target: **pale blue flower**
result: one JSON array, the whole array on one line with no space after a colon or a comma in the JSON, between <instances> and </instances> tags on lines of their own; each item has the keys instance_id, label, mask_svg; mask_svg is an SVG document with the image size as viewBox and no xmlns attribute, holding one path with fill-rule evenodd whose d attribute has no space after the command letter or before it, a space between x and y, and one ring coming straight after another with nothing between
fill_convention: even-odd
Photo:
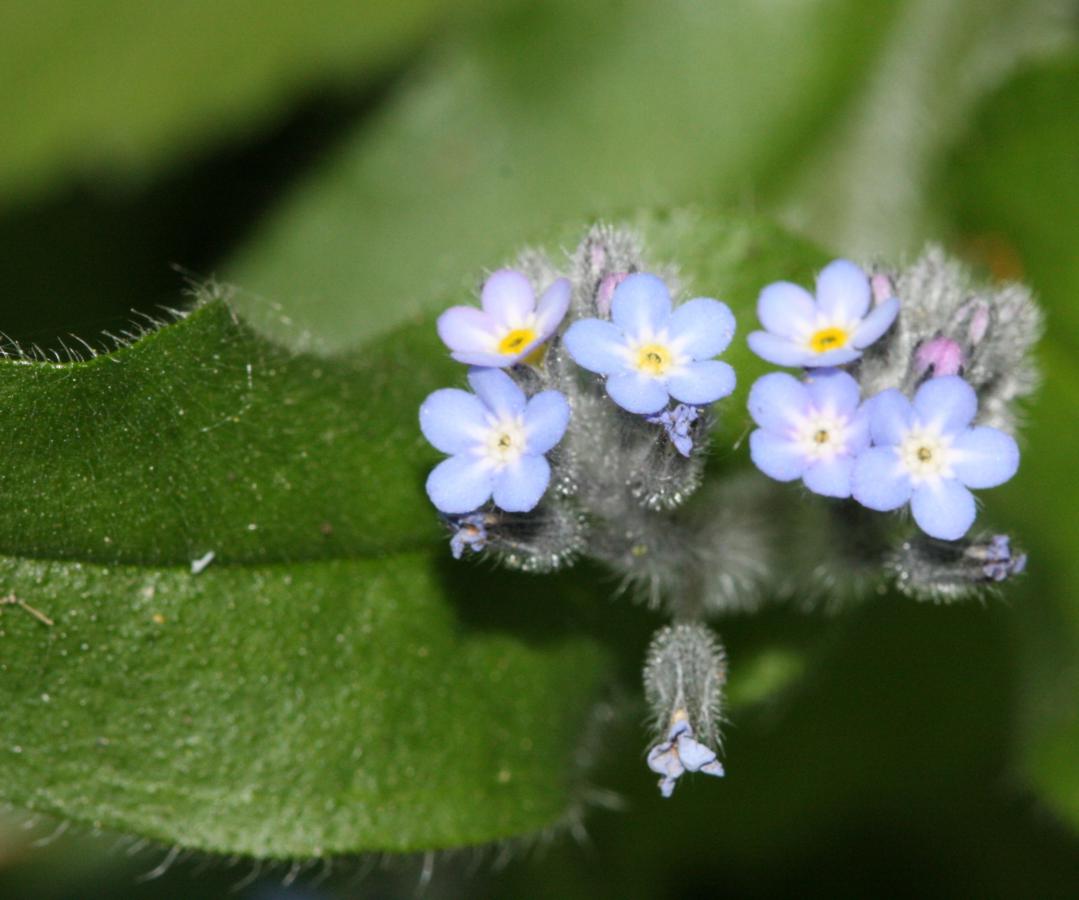
<instances>
[{"instance_id":1,"label":"pale blue flower","mask_svg":"<svg viewBox=\"0 0 1079 900\"><path fill-rule=\"evenodd\" d=\"M698 420L701 415L700 407L684 404L678 404L672 409L665 410L658 415L649 417L646 421L652 424L662 425L675 448L683 456L688 458L691 454L693 446L693 440L691 432L693 423Z\"/></svg>"},{"instance_id":2,"label":"pale blue flower","mask_svg":"<svg viewBox=\"0 0 1079 900\"><path fill-rule=\"evenodd\" d=\"M470 549L474 553L478 553L485 548L488 538L486 527L486 516L474 513L458 518L453 522L455 529L450 542L452 556L456 559L461 559L466 549Z\"/></svg>"},{"instance_id":3,"label":"pale blue flower","mask_svg":"<svg viewBox=\"0 0 1079 900\"><path fill-rule=\"evenodd\" d=\"M695 739L694 732L686 716L677 716L669 729L665 740L652 747L647 756L647 764L652 771L662 776L659 785L662 796L668 798L672 795L676 782L686 771L703 773L719 777L724 775L723 765L718 761L715 751Z\"/></svg>"},{"instance_id":4,"label":"pale blue flower","mask_svg":"<svg viewBox=\"0 0 1079 900\"><path fill-rule=\"evenodd\" d=\"M655 275L635 272L617 284L611 302L611 321L592 318L575 321L565 333L564 344L570 355L582 368L606 376L607 393L616 404L635 414L655 414L665 407L671 397L684 404L707 405L733 392L736 374L727 363L713 359L729 345L735 330L735 320L727 305L711 298L696 298L673 309L667 285Z\"/></svg>"},{"instance_id":5,"label":"pale blue flower","mask_svg":"<svg viewBox=\"0 0 1079 900\"><path fill-rule=\"evenodd\" d=\"M847 364L859 358L863 350L881 337L892 325L899 311L899 300L893 296L883 300L870 311L872 290L869 278L862 269L850 261L839 259L826 266L819 274L815 298L799 285L783 281L771 284L764 288L758 300L758 316L765 330L752 332L747 339L750 347L758 356L778 366L829 367Z\"/></svg>"},{"instance_id":6,"label":"pale blue flower","mask_svg":"<svg viewBox=\"0 0 1079 900\"><path fill-rule=\"evenodd\" d=\"M438 334L457 360L470 365L492 367L506 367L519 362L552 336L568 310L572 286L566 278L559 278L548 287L537 303L531 283L525 275L512 269L502 269L493 273L484 285L481 295L482 310L468 306L455 306L444 312L437 321Z\"/></svg>"},{"instance_id":7,"label":"pale blue flower","mask_svg":"<svg viewBox=\"0 0 1079 900\"><path fill-rule=\"evenodd\" d=\"M431 472L426 485L428 496L439 510L448 514L471 513L492 499L496 506L508 512L526 512L535 508L548 486L551 471L545 456L563 437L571 414L567 398L558 391L543 391L529 399L505 372L492 368L473 368L467 377L475 394L459 389L442 389L430 394L420 407L420 424L423 434L436 449L451 455Z\"/></svg>"},{"instance_id":8,"label":"pale blue flower","mask_svg":"<svg viewBox=\"0 0 1079 900\"><path fill-rule=\"evenodd\" d=\"M870 433L874 446L859 456L852 475L852 495L862 506L881 511L895 510L909 503L914 520L926 534L944 540L957 540L967 532L976 518L975 499L968 488L990 488L1008 481L1017 472L1020 453L1013 437L995 428L970 426L977 412L977 396L973 388L959 376L942 376L923 383L912 402L896 389L886 390L868 401Z\"/></svg>"},{"instance_id":9,"label":"pale blue flower","mask_svg":"<svg viewBox=\"0 0 1079 900\"><path fill-rule=\"evenodd\" d=\"M847 373L837 370L819 370L804 383L785 373L771 373L760 378L751 389L747 407L759 428L750 435L751 459L763 473L780 481L792 481L800 478L809 490L827 496L843 498L851 496L851 474L856 456L869 446L868 417L859 404L860 394L858 383Z\"/></svg>"}]
</instances>

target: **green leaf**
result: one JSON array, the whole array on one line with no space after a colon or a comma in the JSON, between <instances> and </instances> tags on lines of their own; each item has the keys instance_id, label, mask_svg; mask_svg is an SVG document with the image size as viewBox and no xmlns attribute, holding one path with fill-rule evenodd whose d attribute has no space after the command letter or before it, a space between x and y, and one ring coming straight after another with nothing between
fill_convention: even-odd
<instances>
[{"instance_id":1,"label":"green leaf","mask_svg":"<svg viewBox=\"0 0 1079 900\"><path fill-rule=\"evenodd\" d=\"M371 125L362 126L327 166L298 190L230 268L229 277L252 292L237 301L258 326L293 341L299 325L329 347L348 345L473 288L485 267L494 267L527 242L548 241L562 224L643 206L710 201L786 171L806 135L825 125L835 103L853 89L855 75L868 65L894 4L848 0L788 5L782 13L748 0L718 4L632 0L613 7L562 0L514 8L446 46ZM260 296L281 302L289 317L284 323Z\"/></svg>"},{"instance_id":2,"label":"green leaf","mask_svg":"<svg viewBox=\"0 0 1079 900\"><path fill-rule=\"evenodd\" d=\"M416 405L428 389L450 380L447 363L417 367L434 345L433 329L409 329L347 361L291 356L255 337L217 300L121 351L79 363L0 361L0 492L6 512L0 534L4 590L56 622L49 628L13 602L2 608L0 691L5 717L0 773L4 801L187 846L264 857L310 856L373 849L408 850L488 841L550 827L576 804L572 759L605 665L595 642L560 631L538 645L518 635L462 628L459 609L469 602L526 604L559 620L552 589L567 603L573 587L503 574L447 573L434 514L422 493L423 474L432 456L414 426ZM198 575L189 564L211 550L215 559Z\"/></svg>"},{"instance_id":3,"label":"green leaf","mask_svg":"<svg viewBox=\"0 0 1079 900\"><path fill-rule=\"evenodd\" d=\"M72 0L44 0L33 3L6 3L0 13L0 119L8 124L0 148L0 196L23 194L73 173L130 177L153 166L200 149L224 135L242 133L258 125L285 104L328 83L356 88L417 42L447 5L439 0L399 0L391 4L335 1L313 8L282 2L221 3L199 0L174 7L128 0L100 0L89 6Z\"/></svg>"},{"instance_id":4,"label":"green leaf","mask_svg":"<svg viewBox=\"0 0 1079 900\"><path fill-rule=\"evenodd\" d=\"M1079 368L1075 363L1079 326L1075 300L1079 287L1079 182L1074 161L1079 134L1073 103L1079 86L1079 57L1074 54L1023 72L988 100L941 175L938 195L949 198L948 211L970 247L977 249L982 260L1003 275L1023 277L1038 292L1048 315L1042 358L1044 383L1025 430L1024 462L1020 477L999 492L1001 507L1016 524L1031 555L1029 582L1014 606L1021 661L1017 670L1020 725L1019 745L1025 770L1043 797L1074 825L1079 828L1079 764L1075 752L1079 736L1075 697L1079 689L1079 567L1072 525L1079 502L1074 455L1075 411L1079 404Z\"/></svg>"},{"instance_id":5,"label":"green leaf","mask_svg":"<svg viewBox=\"0 0 1079 900\"><path fill-rule=\"evenodd\" d=\"M615 587L592 570L542 579L451 561L422 484L437 455L419 437L415 411L428 390L460 381L463 373L439 346L431 320L409 324L346 356L324 357L286 351L258 336L218 298L117 352L69 364L0 359L0 573L11 600L0 608L0 701L6 713L0 752L0 800L189 847L278 859L370 850L417 850L486 842L549 828L578 812L592 710L610 673L613 643L630 646L622 669L636 691L642 647L659 618L601 596ZM682 210L633 217L655 260L679 263L687 289L715 292L747 319L762 281L779 277L804 279L820 261L819 252L766 223ZM766 685L745 695L756 700L790 680L789 661L761 668ZM741 340L729 354L747 391L753 368ZM744 431L744 403L740 398L725 406L728 431Z\"/></svg>"}]
</instances>

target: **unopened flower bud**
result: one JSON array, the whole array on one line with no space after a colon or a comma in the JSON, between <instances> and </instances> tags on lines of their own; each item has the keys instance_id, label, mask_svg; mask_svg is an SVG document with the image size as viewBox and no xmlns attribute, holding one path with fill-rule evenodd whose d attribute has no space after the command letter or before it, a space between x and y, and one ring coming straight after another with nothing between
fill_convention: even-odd
<instances>
[{"instance_id":1,"label":"unopened flower bud","mask_svg":"<svg viewBox=\"0 0 1079 900\"><path fill-rule=\"evenodd\" d=\"M610 313L611 302L616 288L631 274L627 272L616 272L606 276L601 280L596 292L595 303L598 314L606 319Z\"/></svg>"},{"instance_id":2,"label":"unopened flower bud","mask_svg":"<svg viewBox=\"0 0 1079 900\"><path fill-rule=\"evenodd\" d=\"M933 377L956 375L960 373L965 361L962 349L957 342L949 338L938 336L927 341L918 347L915 353L915 372L919 378L928 373Z\"/></svg>"},{"instance_id":3,"label":"unopened flower bud","mask_svg":"<svg viewBox=\"0 0 1079 900\"><path fill-rule=\"evenodd\" d=\"M870 280L873 302L875 306L880 304L892 297L896 296L894 284L890 276L882 273L877 273L871 276Z\"/></svg>"}]
</instances>

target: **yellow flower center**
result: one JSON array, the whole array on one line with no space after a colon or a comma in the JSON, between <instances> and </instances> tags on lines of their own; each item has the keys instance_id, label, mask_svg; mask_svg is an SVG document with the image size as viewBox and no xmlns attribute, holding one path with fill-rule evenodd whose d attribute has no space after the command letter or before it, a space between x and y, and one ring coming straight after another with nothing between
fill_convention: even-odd
<instances>
[{"instance_id":1,"label":"yellow flower center","mask_svg":"<svg viewBox=\"0 0 1079 900\"><path fill-rule=\"evenodd\" d=\"M636 365L639 370L650 375L661 375L671 366L672 360L671 354L667 348L658 344L649 344L640 347L637 351Z\"/></svg>"},{"instance_id":2,"label":"yellow flower center","mask_svg":"<svg viewBox=\"0 0 1079 900\"><path fill-rule=\"evenodd\" d=\"M813 437L814 441L819 444L827 443L830 437L828 430L821 428L816 431Z\"/></svg>"},{"instance_id":3,"label":"yellow flower center","mask_svg":"<svg viewBox=\"0 0 1079 900\"><path fill-rule=\"evenodd\" d=\"M507 333L500 341L498 345L498 352L501 354L509 355L518 353L535 340L537 336L535 330L528 328L518 328Z\"/></svg>"},{"instance_id":4,"label":"yellow flower center","mask_svg":"<svg viewBox=\"0 0 1079 900\"><path fill-rule=\"evenodd\" d=\"M813 352L822 353L845 346L849 338L848 331L838 327L829 327L817 331L810 337L808 343Z\"/></svg>"}]
</instances>

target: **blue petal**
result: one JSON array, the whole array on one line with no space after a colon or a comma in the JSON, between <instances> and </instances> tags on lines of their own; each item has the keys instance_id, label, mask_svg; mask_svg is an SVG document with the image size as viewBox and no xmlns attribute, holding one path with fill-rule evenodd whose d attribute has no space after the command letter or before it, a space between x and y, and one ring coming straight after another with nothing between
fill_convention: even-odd
<instances>
[{"instance_id":1,"label":"blue petal","mask_svg":"<svg viewBox=\"0 0 1079 900\"><path fill-rule=\"evenodd\" d=\"M426 490L433 504L443 513L458 514L469 513L481 506L490 498L493 486L493 473L479 459L466 455L457 455L446 459L432 470L426 482Z\"/></svg>"},{"instance_id":2,"label":"blue petal","mask_svg":"<svg viewBox=\"0 0 1079 900\"><path fill-rule=\"evenodd\" d=\"M711 298L696 298L676 307L669 320L669 332L671 340L681 350L697 360L709 359L721 353L728 347L736 329L735 318L727 305Z\"/></svg>"},{"instance_id":3,"label":"blue petal","mask_svg":"<svg viewBox=\"0 0 1079 900\"><path fill-rule=\"evenodd\" d=\"M1007 482L1018 470L1020 455L1018 446L1011 436L997 429L989 427L977 427L964 432L955 440L953 466L959 480L969 488L991 488Z\"/></svg>"},{"instance_id":4,"label":"blue petal","mask_svg":"<svg viewBox=\"0 0 1079 900\"><path fill-rule=\"evenodd\" d=\"M652 771L671 779L677 779L684 771L684 767L671 741L666 741L651 748L647 756L647 764Z\"/></svg>"},{"instance_id":5,"label":"blue petal","mask_svg":"<svg viewBox=\"0 0 1079 900\"><path fill-rule=\"evenodd\" d=\"M531 284L525 275L512 269L502 269L493 273L484 284L481 296L481 306L496 321L512 328L522 324L535 309L535 296Z\"/></svg>"},{"instance_id":6,"label":"blue petal","mask_svg":"<svg viewBox=\"0 0 1079 900\"><path fill-rule=\"evenodd\" d=\"M653 335L667 324L671 311L671 299L665 283L657 276L646 273L633 273L619 284L612 299L611 312L612 319L628 336Z\"/></svg>"},{"instance_id":7,"label":"blue petal","mask_svg":"<svg viewBox=\"0 0 1079 900\"><path fill-rule=\"evenodd\" d=\"M705 765L716 760L716 753L705 745L684 734L677 738L678 754L680 759L686 770L695 772Z\"/></svg>"},{"instance_id":8,"label":"blue petal","mask_svg":"<svg viewBox=\"0 0 1079 900\"><path fill-rule=\"evenodd\" d=\"M750 332L747 338L747 342L751 350L757 355L763 359L774 364L784 366L810 366L815 364L815 354L802 345L786 338L777 336L763 331Z\"/></svg>"},{"instance_id":9,"label":"blue petal","mask_svg":"<svg viewBox=\"0 0 1079 900\"><path fill-rule=\"evenodd\" d=\"M563 343L567 351L577 364L590 371L602 374L612 374L625 371L628 365L625 337L620 329L612 323L598 319L591 318L576 321L567 330L563 339Z\"/></svg>"},{"instance_id":10,"label":"blue petal","mask_svg":"<svg viewBox=\"0 0 1079 900\"><path fill-rule=\"evenodd\" d=\"M519 360L521 354L514 354L510 355L504 354L480 352L455 352L450 355L455 360L470 366L485 368L507 368Z\"/></svg>"},{"instance_id":11,"label":"blue petal","mask_svg":"<svg viewBox=\"0 0 1079 900\"><path fill-rule=\"evenodd\" d=\"M766 286L759 296L757 309L759 321L767 331L779 336L793 338L813 330L816 314L816 305L811 295L801 286L788 282L781 281Z\"/></svg>"},{"instance_id":12,"label":"blue petal","mask_svg":"<svg viewBox=\"0 0 1079 900\"><path fill-rule=\"evenodd\" d=\"M680 373L667 378L667 389L672 397L684 403L702 405L714 402L730 394L735 389L736 377L733 368L725 362L717 360L702 360L688 364Z\"/></svg>"},{"instance_id":13,"label":"blue petal","mask_svg":"<svg viewBox=\"0 0 1079 900\"><path fill-rule=\"evenodd\" d=\"M853 498L864 506L881 512L897 509L907 503L911 496L912 486L908 475L902 465L895 449L891 447L880 447L868 449L856 458L851 477L851 490Z\"/></svg>"},{"instance_id":14,"label":"blue petal","mask_svg":"<svg viewBox=\"0 0 1079 900\"><path fill-rule=\"evenodd\" d=\"M500 369L492 368L471 368L468 374L468 381L476 394L490 410L500 417L522 412L526 404L526 395L509 375Z\"/></svg>"},{"instance_id":15,"label":"blue petal","mask_svg":"<svg viewBox=\"0 0 1079 900\"><path fill-rule=\"evenodd\" d=\"M967 488L954 479L943 479L934 484L924 484L915 489L911 501L911 511L916 522L927 535L943 540L957 540L967 532L975 520L976 512L974 497Z\"/></svg>"},{"instance_id":16,"label":"blue petal","mask_svg":"<svg viewBox=\"0 0 1079 900\"><path fill-rule=\"evenodd\" d=\"M450 350L465 353L483 352L482 353L494 352L498 344L497 325L487 313L473 307L455 306L442 313L437 320L436 327L441 340Z\"/></svg>"},{"instance_id":17,"label":"blue petal","mask_svg":"<svg viewBox=\"0 0 1079 900\"><path fill-rule=\"evenodd\" d=\"M857 409L860 399L860 389L857 381L847 373L839 370L824 370L812 372L806 383L806 388L815 406L818 410L851 414Z\"/></svg>"},{"instance_id":18,"label":"blue petal","mask_svg":"<svg viewBox=\"0 0 1079 900\"><path fill-rule=\"evenodd\" d=\"M977 396L974 390L965 380L958 376L942 376L931 379L923 384L916 393L913 402L914 409L921 421L927 424L937 424L945 434L963 430L969 426L977 411Z\"/></svg>"},{"instance_id":19,"label":"blue petal","mask_svg":"<svg viewBox=\"0 0 1079 900\"><path fill-rule=\"evenodd\" d=\"M870 446L871 441L869 429L869 416L864 403L850 418L847 425L845 447L847 453L856 456Z\"/></svg>"},{"instance_id":20,"label":"blue petal","mask_svg":"<svg viewBox=\"0 0 1079 900\"><path fill-rule=\"evenodd\" d=\"M775 372L764 375L753 384L748 399L748 409L755 422L763 428L782 433L787 432L799 417L807 413L810 403L810 396L805 385L789 374Z\"/></svg>"},{"instance_id":21,"label":"blue petal","mask_svg":"<svg viewBox=\"0 0 1079 900\"><path fill-rule=\"evenodd\" d=\"M614 402L628 411L639 414L648 414L657 412L667 404L669 397L667 390L661 382L635 373L623 373L610 376L607 380L606 388L609 395Z\"/></svg>"},{"instance_id":22,"label":"blue petal","mask_svg":"<svg viewBox=\"0 0 1079 900\"><path fill-rule=\"evenodd\" d=\"M874 443L880 445L894 445L899 443L910 429L913 417L910 401L898 389L888 389L867 400L865 407L868 413L870 433Z\"/></svg>"},{"instance_id":23,"label":"blue petal","mask_svg":"<svg viewBox=\"0 0 1079 900\"><path fill-rule=\"evenodd\" d=\"M851 497L851 476L854 463L853 456L835 456L829 460L821 460L810 463L805 470L803 477L804 484L811 491L820 495L839 498Z\"/></svg>"},{"instance_id":24,"label":"blue petal","mask_svg":"<svg viewBox=\"0 0 1079 900\"><path fill-rule=\"evenodd\" d=\"M752 462L766 475L779 481L792 481L802 476L806 465L806 457L795 443L763 429L757 429L751 433L749 441Z\"/></svg>"},{"instance_id":25,"label":"blue petal","mask_svg":"<svg viewBox=\"0 0 1079 900\"><path fill-rule=\"evenodd\" d=\"M544 340L554 332L565 316L569 306L572 290L571 282L565 278L559 278L551 284L539 299L536 309L536 325L538 332Z\"/></svg>"},{"instance_id":26,"label":"blue petal","mask_svg":"<svg viewBox=\"0 0 1079 900\"><path fill-rule=\"evenodd\" d=\"M899 311L900 306L898 298L892 297L884 301L870 312L858 327L852 339L853 346L858 349L864 349L879 339L892 325Z\"/></svg>"},{"instance_id":27,"label":"blue petal","mask_svg":"<svg viewBox=\"0 0 1079 900\"><path fill-rule=\"evenodd\" d=\"M559 391L549 390L537 394L528 401L523 417L526 436L526 453L544 455L561 440L566 430L570 416L570 406L565 396Z\"/></svg>"},{"instance_id":28,"label":"blue petal","mask_svg":"<svg viewBox=\"0 0 1079 900\"><path fill-rule=\"evenodd\" d=\"M485 406L476 396L463 390L449 388L435 391L424 400L420 408L419 417L421 431L429 442L440 451L451 455L462 453L478 442L477 432L485 431Z\"/></svg>"},{"instance_id":29,"label":"blue petal","mask_svg":"<svg viewBox=\"0 0 1079 900\"><path fill-rule=\"evenodd\" d=\"M811 361L805 364L808 367L830 367L848 364L861 357L862 352L851 347L840 347L820 353L810 352Z\"/></svg>"},{"instance_id":30,"label":"blue petal","mask_svg":"<svg viewBox=\"0 0 1079 900\"><path fill-rule=\"evenodd\" d=\"M829 317L848 322L862 319L868 310L871 296L869 280L865 272L857 265L847 260L837 259L826 266L818 275L816 296L819 308Z\"/></svg>"},{"instance_id":31,"label":"blue petal","mask_svg":"<svg viewBox=\"0 0 1079 900\"><path fill-rule=\"evenodd\" d=\"M496 477L493 492L495 505L508 512L528 512L538 504L548 486L550 478L550 467L543 456L525 455L519 458L516 463L503 469Z\"/></svg>"}]
</instances>

